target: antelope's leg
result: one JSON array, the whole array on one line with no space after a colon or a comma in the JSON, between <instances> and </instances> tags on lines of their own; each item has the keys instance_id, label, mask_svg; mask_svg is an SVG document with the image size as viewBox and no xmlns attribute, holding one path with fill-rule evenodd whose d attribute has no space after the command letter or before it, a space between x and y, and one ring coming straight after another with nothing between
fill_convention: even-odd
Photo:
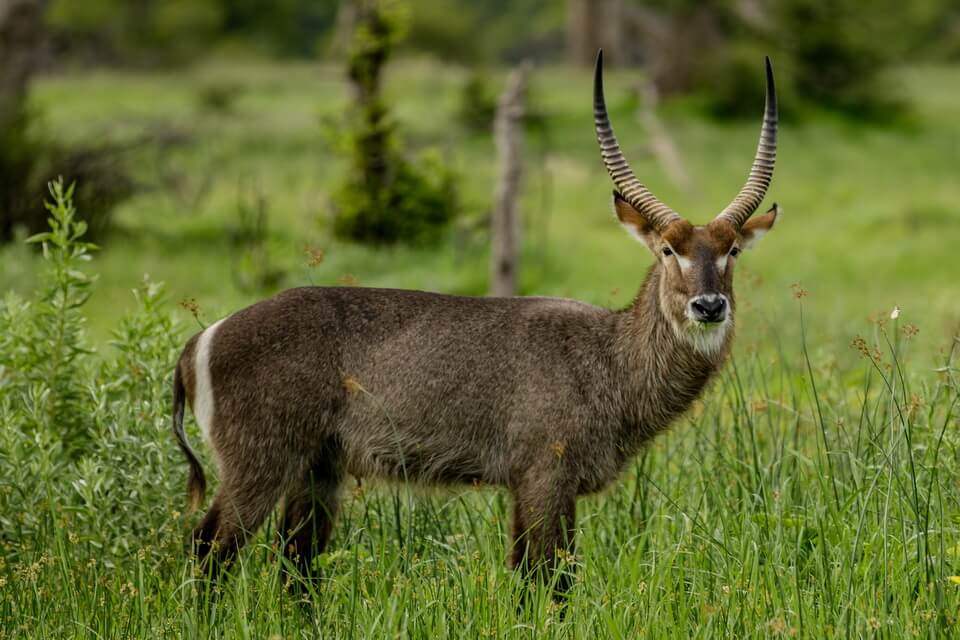
<instances>
[{"instance_id":1,"label":"antelope's leg","mask_svg":"<svg viewBox=\"0 0 960 640\"><path fill-rule=\"evenodd\" d=\"M567 565L562 572L557 573L564 561L571 561L575 546L576 492L565 479L538 476L537 471L532 471L513 488L513 531L512 566L523 572L525 576L532 577L543 583L548 583L555 576L556 593L561 596L569 590L572 582L572 565Z\"/></svg>"},{"instance_id":2,"label":"antelope's leg","mask_svg":"<svg viewBox=\"0 0 960 640\"><path fill-rule=\"evenodd\" d=\"M212 569L212 575L217 575L224 564L233 559L249 538L260 526L276 505L280 492L280 485L262 485L253 476L237 484L224 481L210 508L194 531L193 538L197 557L208 571Z\"/></svg>"},{"instance_id":3,"label":"antelope's leg","mask_svg":"<svg viewBox=\"0 0 960 640\"><path fill-rule=\"evenodd\" d=\"M299 484L293 486L288 493L279 533L284 543L283 554L299 571L302 576L309 577L313 574L311 565L314 557L324 551L330 537L339 502L338 496L344 473L335 454L329 454L313 465Z\"/></svg>"}]
</instances>

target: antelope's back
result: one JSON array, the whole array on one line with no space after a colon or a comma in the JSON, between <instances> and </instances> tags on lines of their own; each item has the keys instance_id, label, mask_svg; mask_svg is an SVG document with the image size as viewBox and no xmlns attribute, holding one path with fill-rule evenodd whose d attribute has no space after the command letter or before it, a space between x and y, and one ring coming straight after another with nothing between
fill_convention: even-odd
<instances>
[{"instance_id":1,"label":"antelope's back","mask_svg":"<svg viewBox=\"0 0 960 640\"><path fill-rule=\"evenodd\" d=\"M335 434L344 447L355 472L398 475L398 469L420 477L500 481L507 472L505 458L496 454L510 448L511 431L530 431L532 422L589 410L578 391L606 381L594 379L605 369L596 360L607 336L606 310L568 300L545 298L471 298L404 290L312 287L289 290L238 312L220 322L209 345L208 364L219 416L247 414L257 406L267 419L285 424L306 424Z\"/></svg>"}]
</instances>

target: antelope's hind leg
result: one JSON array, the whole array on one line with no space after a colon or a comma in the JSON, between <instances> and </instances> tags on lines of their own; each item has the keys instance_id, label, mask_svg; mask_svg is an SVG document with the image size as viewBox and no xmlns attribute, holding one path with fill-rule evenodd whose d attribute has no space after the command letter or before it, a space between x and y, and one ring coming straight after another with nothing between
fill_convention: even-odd
<instances>
[{"instance_id":1,"label":"antelope's hind leg","mask_svg":"<svg viewBox=\"0 0 960 640\"><path fill-rule=\"evenodd\" d=\"M225 459L221 465L221 484L211 506L193 533L194 550L197 558L208 575L218 576L223 567L234 559L239 551L259 528L275 507L287 482L288 468L281 464L272 464L272 460L260 460L252 464L247 460L235 460Z\"/></svg>"},{"instance_id":2,"label":"antelope's hind leg","mask_svg":"<svg viewBox=\"0 0 960 640\"><path fill-rule=\"evenodd\" d=\"M338 507L340 489L344 475L341 457L335 449L325 447L323 453L299 481L289 488L279 533L282 541L285 566L295 568L303 578L309 579L315 576L312 566L313 559L324 550L329 540Z\"/></svg>"}]
</instances>

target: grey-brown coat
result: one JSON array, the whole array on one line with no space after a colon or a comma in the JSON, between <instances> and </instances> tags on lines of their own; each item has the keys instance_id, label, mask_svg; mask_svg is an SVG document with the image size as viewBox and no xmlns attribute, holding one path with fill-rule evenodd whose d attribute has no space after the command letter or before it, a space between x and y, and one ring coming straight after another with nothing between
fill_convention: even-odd
<instances>
[{"instance_id":1,"label":"grey-brown coat","mask_svg":"<svg viewBox=\"0 0 960 640\"><path fill-rule=\"evenodd\" d=\"M663 206L629 172L606 118L598 60L595 118L604 159L618 188L613 205L620 223L657 256L632 306L619 312L558 298L471 298L402 290L318 287L293 289L239 311L189 339L176 367L174 390L174 430L191 466L189 489L193 506L203 502L204 475L183 434L183 404L189 403L216 457L221 481L217 495L194 534L200 557L230 558L282 498L286 509L281 527L287 555L308 573L311 558L326 545L336 511L338 490L346 474L438 483L479 482L507 487L514 497L512 562L516 566L549 566L558 549L572 549L577 497L607 487L645 442L667 427L693 403L725 360L733 333L733 272L738 253L772 227L778 210L747 220L762 198L764 147L777 116L768 65L768 107L758 157L748 182L755 204L739 198L709 225L693 226Z\"/></svg>"}]
</instances>

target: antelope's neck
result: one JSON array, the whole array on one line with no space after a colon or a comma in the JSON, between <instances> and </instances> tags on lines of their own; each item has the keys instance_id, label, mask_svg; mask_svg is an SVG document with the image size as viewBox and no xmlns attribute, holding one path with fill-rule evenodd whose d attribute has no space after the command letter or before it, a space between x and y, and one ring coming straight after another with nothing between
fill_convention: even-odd
<instances>
[{"instance_id":1,"label":"antelope's neck","mask_svg":"<svg viewBox=\"0 0 960 640\"><path fill-rule=\"evenodd\" d=\"M619 324L616 340L616 358L623 391L623 447L630 456L648 439L666 428L689 408L700 395L726 359L732 335L726 335L724 346L720 349L705 353L695 348L693 342L681 336L662 310L660 303L661 266L657 264L651 268L641 289L632 305L619 313L617 320Z\"/></svg>"}]
</instances>

